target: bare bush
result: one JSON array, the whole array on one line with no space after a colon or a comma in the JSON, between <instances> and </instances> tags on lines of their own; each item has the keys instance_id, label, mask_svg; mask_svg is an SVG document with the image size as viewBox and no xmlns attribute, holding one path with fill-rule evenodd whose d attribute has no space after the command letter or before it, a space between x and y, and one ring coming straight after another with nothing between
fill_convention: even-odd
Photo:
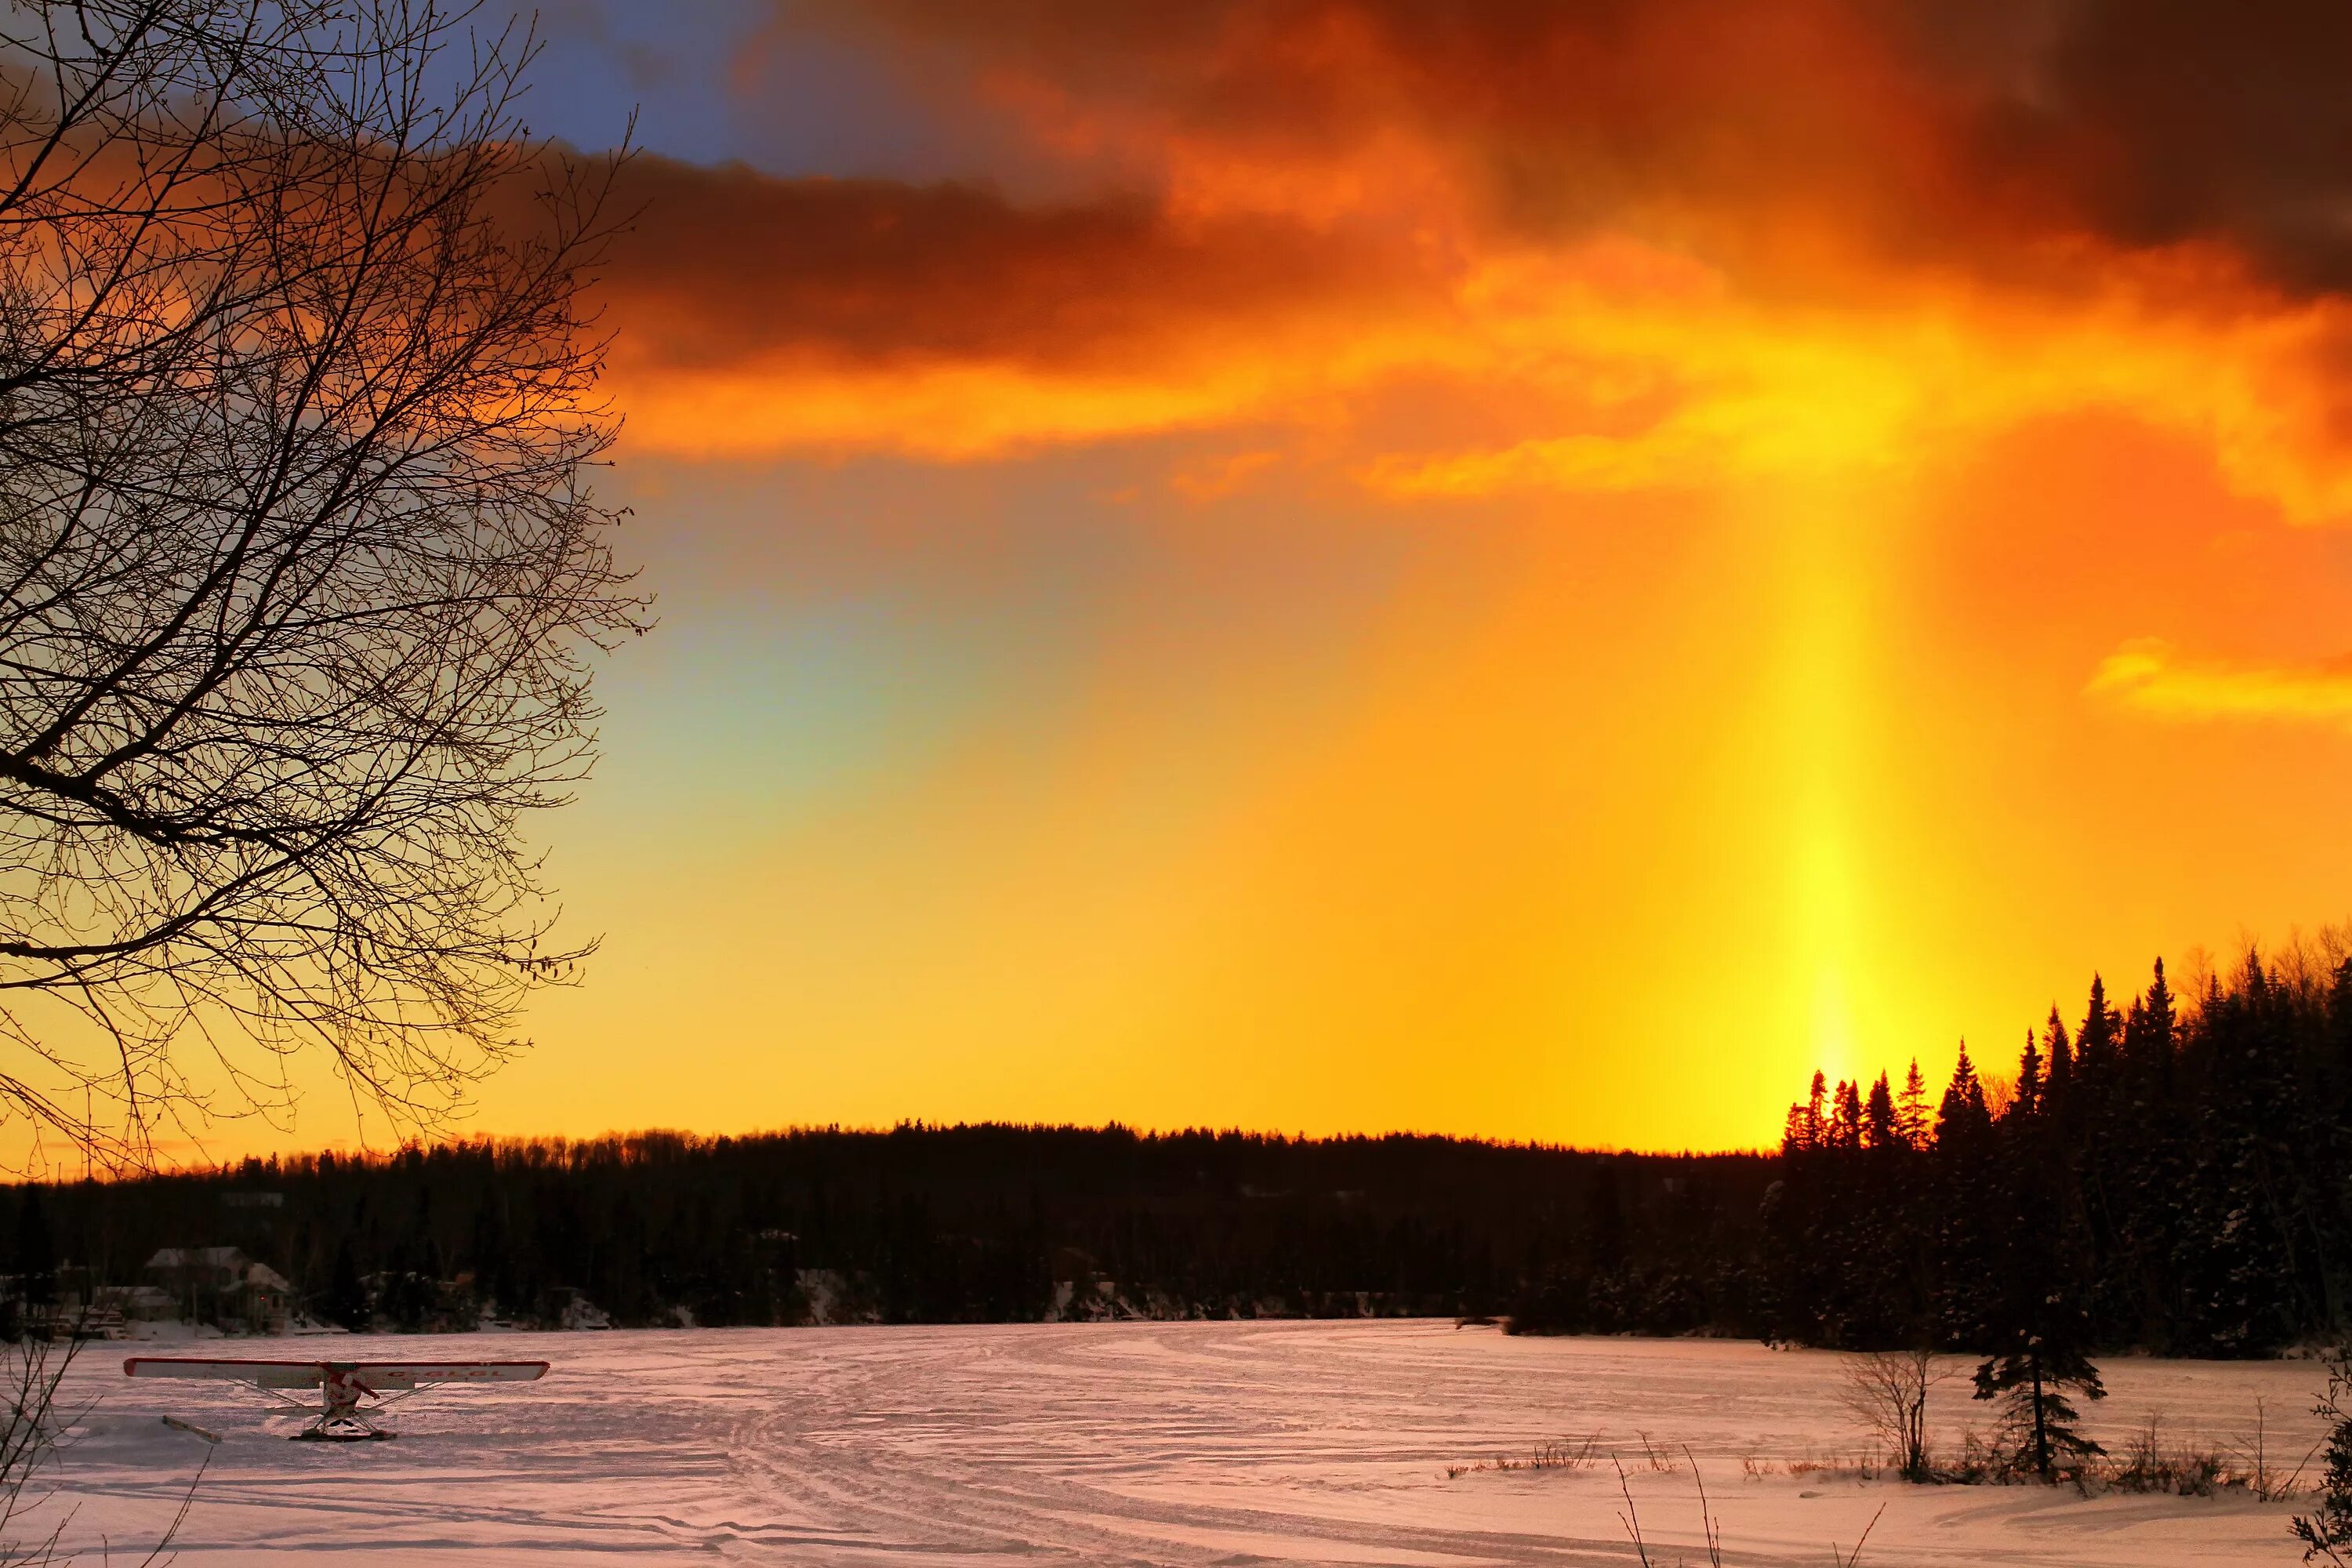
<instances>
[{"instance_id":1,"label":"bare bush","mask_svg":"<svg viewBox=\"0 0 2352 1568\"><path fill-rule=\"evenodd\" d=\"M520 1000L586 951L553 946L538 860L520 836L527 814L561 803L592 754L587 655L635 629L641 611L608 553L611 523L584 481L614 434L593 391L603 353L579 289L606 240L610 163L583 167L530 142L516 109L533 40L422 0L58 0L19 7L0 31L0 973L1 1106L114 1163L141 1160L161 1123L289 1101L291 1053L322 1047L354 1094L409 1131L431 1127L509 1052Z\"/></svg>"},{"instance_id":2,"label":"bare bush","mask_svg":"<svg viewBox=\"0 0 2352 1568\"><path fill-rule=\"evenodd\" d=\"M2106 1487L2128 1492L2162 1492L2183 1496L2210 1496L2220 1486L2229 1484L2229 1468L2220 1454L2196 1450L2183 1445L2167 1445L2162 1438L2162 1417L2152 1412L2144 1424L2124 1441L2123 1449L2097 1472L2096 1479Z\"/></svg>"},{"instance_id":3,"label":"bare bush","mask_svg":"<svg viewBox=\"0 0 2352 1568\"><path fill-rule=\"evenodd\" d=\"M1844 1386L1840 1401L1853 1417L1895 1457L1896 1471L1906 1480L1917 1482L1930 1479L1930 1457L1927 1424L1927 1405L1931 1389L1957 1373L1957 1366L1945 1363L1930 1351L1863 1352L1844 1358Z\"/></svg>"},{"instance_id":4,"label":"bare bush","mask_svg":"<svg viewBox=\"0 0 2352 1568\"><path fill-rule=\"evenodd\" d=\"M40 1484L42 1472L54 1458L67 1429L89 1413L89 1405L68 1405L59 1399L63 1381L85 1342L78 1337L62 1342L30 1336L0 1346L0 1397L6 1405L0 1412L0 1568L65 1568L73 1559L62 1549L63 1535L71 1517L68 1511L28 1542L16 1536L35 1511L55 1500ZM137 1565L145 1568L168 1560L171 1546L186 1520L210 1461L209 1443L176 1511L159 1540Z\"/></svg>"},{"instance_id":5,"label":"bare bush","mask_svg":"<svg viewBox=\"0 0 2352 1568\"><path fill-rule=\"evenodd\" d=\"M1580 1440L1560 1439L1543 1442L1526 1457L1502 1457L1497 1458L1446 1466L1444 1473L1449 1480L1464 1475L1486 1471L1501 1472L1554 1470L1579 1472L1598 1462L1600 1436L1597 1432Z\"/></svg>"}]
</instances>

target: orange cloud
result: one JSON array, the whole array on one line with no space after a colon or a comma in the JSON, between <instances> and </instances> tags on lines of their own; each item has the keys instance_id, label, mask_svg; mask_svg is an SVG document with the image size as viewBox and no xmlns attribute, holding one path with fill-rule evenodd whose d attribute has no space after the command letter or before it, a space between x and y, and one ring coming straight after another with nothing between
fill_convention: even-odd
<instances>
[{"instance_id":1,"label":"orange cloud","mask_svg":"<svg viewBox=\"0 0 2352 1568\"><path fill-rule=\"evenodd\" d=\"M612 369L640 446L699 456L885 450L958 461L1034 447L1247 424L1315 426L1319 453L1394 498L1688 485L1904 460L1927 445L2082 406L2112 408L2208 439L2235 484L2305 520L2352 512L2352 413L2337 406L2352 320L2329 287L2352 271L2328 164L2296 149L2352 115L2305 66L2351 25L2313 5L2257 5L2220 25L2190 7L2004 3L1949 8L1808 0L1573 7L1499 0L1434 8L1396 0L1208 0L1197 6L1108 7L1049 0L792 5L784 18L929 64L925 80L1001 112L1097 194L1044 203L968 185L786 179L646 160L628 174L651 216L604 282L617 331ZM1480 407L1407 430L1373 415L1403 388L1476 387Z\"/></svg>"},{"instance_id":2,"label":"orange cloud","mask_svg":"<svg viewBox=\"0 0 2352 1568\"><path fill-rule=\"evenodd\" d=\"M2352 727L2352 659L2306 666L2267 666L2186 658L2162 638L2143 638L2127 643L2103 660L2085 688L2086 693L2143 713L2168 720L2260 719Z\"/></svg>"}]
</instances>

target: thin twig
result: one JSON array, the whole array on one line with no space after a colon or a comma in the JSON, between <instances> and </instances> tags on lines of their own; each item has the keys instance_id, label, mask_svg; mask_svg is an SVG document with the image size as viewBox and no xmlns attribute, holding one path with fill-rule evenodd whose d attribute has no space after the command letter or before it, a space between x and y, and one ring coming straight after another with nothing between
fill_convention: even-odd
<instances>
[{"instance_id":1,"label":"thin twig","mask_svg":"<svg viewBox=\"0 0 2352 1568\"><path fill-rule=\"evenodd\" d=\"M1618 1516L1636 1547L1639 1559L1644 1568L1651 1568L1651 1563L1638 1521L1638 1514L1621 1460L1612 1453L1612 1465L1616 1470L1627 1510Z\"/></svg>"},{"instance_id":2,"label":"thin twig","mask_svg":"<svg viewBox=\"0 0 2352 1568\"><path fill-rule=\"evenodd\" d=\"M1722 1568L1720 1527L1711 1514L1701 1471L1687 1443L1681 1446L1692 1468L1701 1505L1703 1533L1711 1568Z\"/></svg>"},{"instance_id":3,"label":"thin twig","mask_svg":"<svg viewBox=\"0 0 2352 1568\"><path fill-rule=\"evenodd\" d=\"M1834 1568L1854 1568L1859 1561L1863 1549L1883 1514L1885 1504L1882 1503L1860 1538L1853 1552L1841 1557L1835 1542L1831 1543Z\"/></svg>"}]
</instances>

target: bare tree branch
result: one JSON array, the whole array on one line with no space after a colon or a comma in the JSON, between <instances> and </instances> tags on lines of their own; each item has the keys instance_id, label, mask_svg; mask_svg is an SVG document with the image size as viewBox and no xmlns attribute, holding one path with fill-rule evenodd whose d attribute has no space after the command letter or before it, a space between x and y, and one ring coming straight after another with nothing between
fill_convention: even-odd
<instances>
[{"instance_id":1,"label":"bare tree branch","mask_svg":"<svg viewBox=\"0 0 2352 1568\"><path fill-rule=\"evenodd\" d=\"M473 6L414 0L91 0L22 6L0 40L0 1032L24 1061L0 1076L0 1105L113 1163L141 1161L167 1121L278 1104L289 1052L322 1047L362 1097L410 1131L436 1125L509 1052L519 1004L589 950L553 944L547 894L521 832L528 815L562 803L593 760L592 654L643 628L643 609L606 542L618 517L588 487L616 426L594 392L604 344L580 299L617 224L605 201L617 158L583 162L532 142L517 110L536 44L526 30L478 31ZM58 1002L85 1022L69 1031L26 1008Z\"/></svg>"}]
</instances>

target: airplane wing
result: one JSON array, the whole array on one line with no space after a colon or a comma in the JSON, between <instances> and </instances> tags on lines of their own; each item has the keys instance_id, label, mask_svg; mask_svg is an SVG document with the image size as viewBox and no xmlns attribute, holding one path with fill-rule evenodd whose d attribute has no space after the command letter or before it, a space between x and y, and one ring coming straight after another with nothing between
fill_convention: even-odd
<instances>
[{"instance_id":1,"label":"airplane wing","mask_svg":"<svg viewBox=\"0 0 2352 1568\"><path fill-rule=\"evenodd\" d=\"M404 1390L447 1384L513 1383L533 1381L546 1374L551 1364L544 1361L394 1362L304 1362L229 1358L130 1357L123 1365L126 1376L162 1377L238 1382L270 1388L317 1388L331 1372L352 1375L363 1388Z\"/></svg>"},{"instance_id":2,"label":"airplane wing","mask_svg":"<svg viewBox=\"0 0 2352 1568\"><path fill-rule=\"evenodd\" d=\"M537 1380L547 1373L551 1364L545 1361L472 1361L465 1362L362 1362L347 1364L363 1385L376 1389L404 1389L450 1384L519 1383Z\"/></svg>"},{"instance_id":3,"label":"airplane wing","mask_svg":"<svg viewBox=\"0 0 2352 1568\"><path fill-rule=\"evenodd\" d=\"M270 1388L315 1388L320 1386L328 1367L325 1363L214 1358L131 1357L124 1362L125 1375L132 1377L173 1378L238 1382Z\"/></svg>"}]
</instances>

